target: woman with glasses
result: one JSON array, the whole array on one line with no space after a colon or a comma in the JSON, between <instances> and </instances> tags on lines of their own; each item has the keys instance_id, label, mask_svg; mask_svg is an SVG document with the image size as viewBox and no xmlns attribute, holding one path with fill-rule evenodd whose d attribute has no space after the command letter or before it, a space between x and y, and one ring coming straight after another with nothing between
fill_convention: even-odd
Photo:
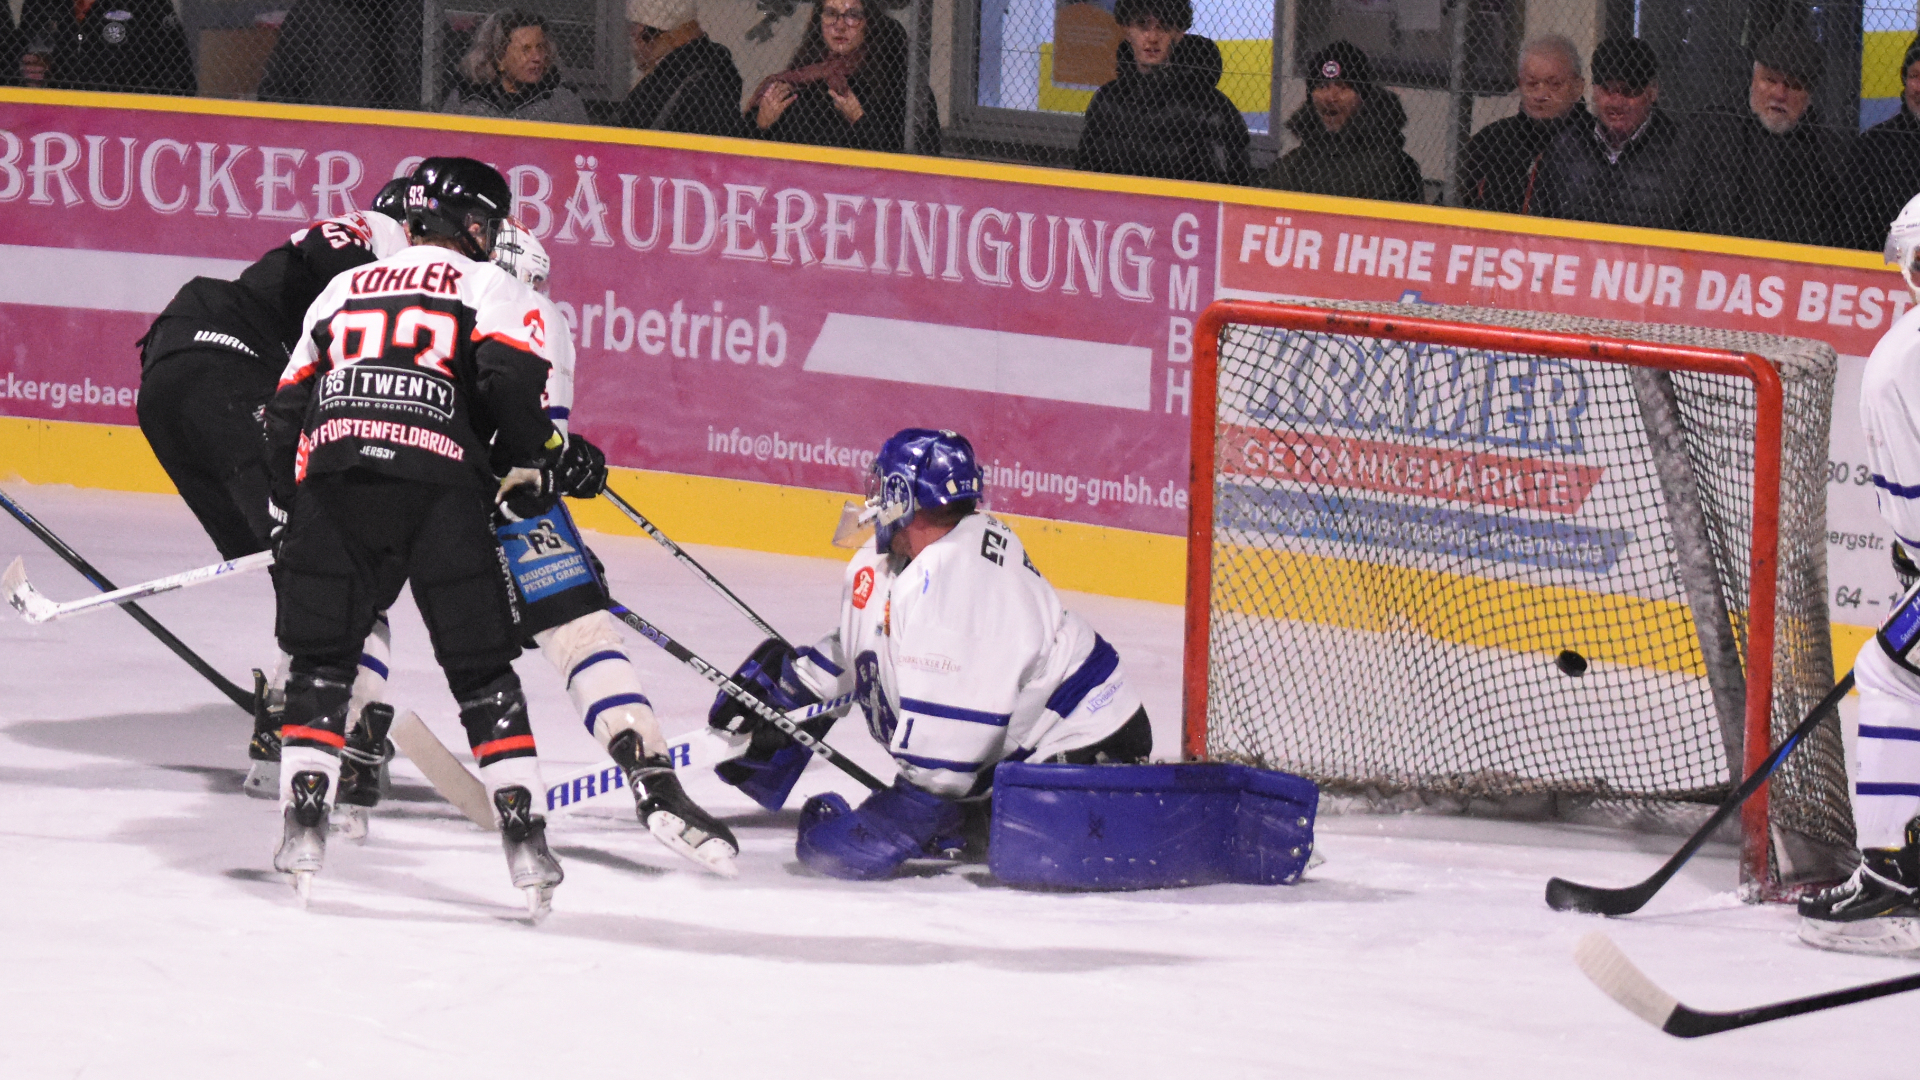
<instances>
[{"instance_id":1,"label":"woman with glasses","mask_svg":"<svg viewBox=\"0 0 1920 1080\"><path fill-rule=\"evenodd\" d=\"M902 26L862 0L820 0L787 70L765 79L748 101L745 114L750 134L773 140L827 146L936 155L940 152L938 119L930 90L922 80L913 147L906 144L908 41Z\"/></svg>"}]
</instances>

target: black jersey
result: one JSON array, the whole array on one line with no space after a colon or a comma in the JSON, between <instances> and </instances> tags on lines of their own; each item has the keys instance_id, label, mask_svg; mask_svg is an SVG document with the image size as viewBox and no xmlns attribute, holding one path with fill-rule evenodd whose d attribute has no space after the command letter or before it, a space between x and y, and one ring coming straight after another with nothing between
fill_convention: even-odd
<instances>
[{"instance_id":1,"label":"black jersey","mask_svg":"<svg viewBox=\"0 0 1920 1080\"><path fill-rule=\"evenodd\" d=\"M406 249L408 243L403 226L382 214L355 211L316 223L297 232L243 271L235 281L197 277L185 284L152 325L143 341L143 370L168 355L188 349L217 348L252 357L276 373L283 369L298 337L307 309L336 274Z\"/></svg>"},{"instance_id":2,"label":"black jersey","mask_svg":"<svg viewBox=\"0 0 1920 1080\"><path fill-rule=\"evenodd\" d=\"M509 273L446 248L422 245L341 275L331 282L308 311L302 334L267 412L267 435L276 496L284 498L309 475L364 469L394 477L450 485L493 485L487 452L490 441L509 465L531 464L561 446L561 437L547 417L541 400L550 365L548 331L565 334L565 327L549 328L536 294Z\"/></svg>"}]
</instances>

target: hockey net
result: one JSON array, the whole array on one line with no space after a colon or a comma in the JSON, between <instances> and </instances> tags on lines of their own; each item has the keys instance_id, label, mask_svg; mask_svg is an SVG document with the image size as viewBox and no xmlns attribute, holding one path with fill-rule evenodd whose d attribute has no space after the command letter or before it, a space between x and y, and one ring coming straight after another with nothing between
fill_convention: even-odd
<instances>
[{"instance_id":1,"label":"hockey net","mask_svg":"<svg viewBox=\"0 0 1920 1080\"><path fill-rule=\"evenodd\" d=\"M1187 755L1240 760L1310 776L1331 795L1399 807L1436 802L1468 810L1501 804L1551 813L1600 806L1646 813L1720 801L1833 685L1825 577L1825 468L1836 356L1827 344L1773 336L1473 308L1367 303L1270 304L1226 301L1211 306L1196 332L1186 677ZM1839 724L1834 717L1796 750L1743 813L1742 883L1749 897L1790 896L1793 884L1843 875L1854 845Z\"/></svg>"}]
</instances>

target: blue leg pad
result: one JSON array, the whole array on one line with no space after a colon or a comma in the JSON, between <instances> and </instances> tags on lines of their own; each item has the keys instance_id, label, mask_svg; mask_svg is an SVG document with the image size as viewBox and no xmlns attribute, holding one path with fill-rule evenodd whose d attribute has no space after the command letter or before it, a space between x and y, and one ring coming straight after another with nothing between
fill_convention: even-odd
<instances>
[{"instance_id":1,"label":"blue leg pad","mask_svg":"<svg viewBox=\"0 0 1920 1080\"><path fill-rule=\"evenodd\" d=\"M1015 885L1063 888L1125 890L1217 883L1290 884L1297 881L1311 854L1318 790L1310 781L1284 773L1233 764L1081 765L1005 763L995 771L989 866L997 878Z\"/></svg>"}]
</instances>

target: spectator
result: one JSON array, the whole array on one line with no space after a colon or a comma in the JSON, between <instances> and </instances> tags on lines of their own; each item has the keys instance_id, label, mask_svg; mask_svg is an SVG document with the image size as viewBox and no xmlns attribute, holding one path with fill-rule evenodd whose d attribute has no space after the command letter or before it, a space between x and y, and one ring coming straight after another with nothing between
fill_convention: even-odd
<instances>
[{"instance_id":1,"label":"spectator","mask_svg":"<svg viewBox=\"0 0 1920 1080\"><path fill-rule=\"evenodd\" d=\"M421 100L419 68L421 12L419 3L391 3L386 0L297 0L287 14L268 59L258 91L259 100L372 108L417 108Z\"/></svg>"},{"instance_id":2,"label":"spectator","mask_svg":"<svg viewBox=\"0 0 1920 1080\"><path fill-rule=\"evenodd\" d=\"M621 116L625 126L708 135L744 135L740 110L743 83L729 49L709 39L697 20L694 0L627 0L628 19L631 24L633 56L642 76L623 102Z\"/></svg>"},{"instance_id":3,"label":"spectator","mask_svg":"<svg viewBox=\"0 0 1920 1080\"><path fill-rule=\"evenodd\" d=\"M1086 115L1075 161L1078 169L1130 175L1244 185L1251 179L1246 123L1235 105L1216 87L1224 70L1220 52L1213 40L1187 32L1192 20L1191 0L1118 0L1114 13L1125 35L1117 50L1117 76L1096 92Z\"/></svg>"},{"instance_id":4,"label":"spectator","mask_svg":"<svg viewBox=\"0 0 1920 1080\"><path fill-rule=\"evenodd\" d=\"M1868 130L1856 141L1844 176L1853 195L1848 233L1843 242L1848 246L1876 251L1881 250L1891 222L1914 195L1920 192L1920 36L1905 52L1901 68L1903 86L1900 113Z\"/></svg>"},{"instance_id":5,"label":"spectator","mask_svg":"<svg viewBox=\"0 0 1920 1080\"><path fill-rule=\"evenodd\" d=\"M1540 157L1554 136L1564 127L1590 125L1593 119L1584 106L1585 83L1578 51L1566 37L1553 34L1531 40L1522 50L1517 71L1521 110L1513 116L1487 125L1472 137L1465 148L1461 165L1459 202L1466 207L1510 213L1523 213Z\"/></svg>"},{"instance_id":6,"label":"spectator","mask_svg":"<svg viewBox=\"0 0 1920 1080\"><path fill-rule=\"evenodd\" d=\"M1747 110L1702 116L1697 133L1700 169L1692 227L1699 231L1804 244L1831 244L1842 234L1844 218L1837 197L1843 189L1839 172L1848 151L1843 133L1823 127L1810 99L1824 64L1819 44L1804 30L1782 24L1755 48Z\"/></svg>"},{"instance_id":7,"label":"spectator","mask_svg":"<svg viewBox=\"0 0 1920 1080\"><path fill-rule=\"evenodd\" d=\"M906 33L895 20L866 7L864 0L822 0L815 7L802 41L785 71L767 78L757 87L745 110L751 133L778 141L896 152L904 150L908 60ZM931 91L923 84L919 91L923 107L914 127L917 153L939 154L940 134Z\"/></svg>"},{"instance_id":8,"label":"spectator","mask_svg":"<svg viewBox=\"0 0 1920 1080\"><path fill-rule=\"evenodd\" d=\"M1369 58L1357 47L1346 41L1337 41L1320 49L1308 64L1309 99L1286 121L1286 129L1300 139L1301 144L1280 159L1268 175L1267 186L1279 189L1348 197L1411 202L1423 202L1423 183L1418 163L1404 151L1406 112L1398 97L1374 83Z\"/></svg>"},{"instance_id":9,"label":"spectator","mask_svg":"<svg viewBox=\"0 0 1920 1080\"><path fill-rule=\"evenodd\" d=\"M543 16L507 7L488 16L475 33L471 47L458 65L466 82L451 91L442 112L513 119L575 123L589 122L582 99L572 88L563 84Z\"/></svg>"},{"instance_id":10,"label":"spectator","mask_svg":"<svg viewBox=\"0 0 1920 1080\"><path fill-rule=\"evenodd\" d=\"M182 25L170 0L25 0L21 13L16 71L24 85L63 89L145 92L190 95L196 92L196 81Z\"/></svg>"},{"instance_id":11,"label":"spectator","mask_svg":"<svg viewBox=\"0 0 1920 1080\"><path fill-rule=\"evenodd\" d=\"M1678 124L1658 108L1658 62L1650 46L1636 38L1612 38L1597 45L1591 60L1595 124L1570 126L1558 132L1541 158L1528 211L1537 215L1667 229L1690 228L1695 157Z\"/></svg>"}]
</instances>

